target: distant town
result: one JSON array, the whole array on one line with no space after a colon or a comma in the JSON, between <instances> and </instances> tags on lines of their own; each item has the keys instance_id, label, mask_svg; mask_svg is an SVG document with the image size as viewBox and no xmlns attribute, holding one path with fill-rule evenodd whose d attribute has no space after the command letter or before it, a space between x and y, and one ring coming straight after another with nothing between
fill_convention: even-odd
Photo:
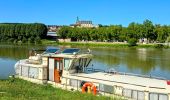
<instances>
[{"instance_id":1,"label":"distant town","mask_svg":"<svg viewBox=\"0 0 170 100\"><path fill-rule=\"evenodd\" d=\"M75 28L73 27L86 28L95 28L100 27L98 26L100 25L96 24L97 25L93 24L93 22L89 20L80 20L79 17L77 17L76 22L74 24L70 24L69 26ZM49 32L55 32L63 26L59 25L61 26L57 25L47 25L48 31Z\"/></svg>"}]
</instances>

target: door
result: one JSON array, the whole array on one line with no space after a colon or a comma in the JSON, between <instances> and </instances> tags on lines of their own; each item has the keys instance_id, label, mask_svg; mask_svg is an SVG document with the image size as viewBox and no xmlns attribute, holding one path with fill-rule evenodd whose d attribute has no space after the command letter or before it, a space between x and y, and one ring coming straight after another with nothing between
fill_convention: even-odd
<instances>
[{"instance_id":1,"label":"door","mask_svg":"<svg viewBox=\"0 0 170 100\"><path fill-rule=\"evenodd\" d=\"M49 68L48 71L48 78L50 81L54 81L54 72L55 62L54 58L49 58L48 63Z\"/></svg>"},{"instance_id":2,"label":"door","mask_svg":"<svg viewBox=\"0 0 170 100\"><path fill-rule=\"evenodd\" d=\"M63 62L62 58L55 58L55 62L54 71L54 80L56 83L60 83L61 82L60 77L62 76L63 66Z\"/></svg>"}]
</instances>

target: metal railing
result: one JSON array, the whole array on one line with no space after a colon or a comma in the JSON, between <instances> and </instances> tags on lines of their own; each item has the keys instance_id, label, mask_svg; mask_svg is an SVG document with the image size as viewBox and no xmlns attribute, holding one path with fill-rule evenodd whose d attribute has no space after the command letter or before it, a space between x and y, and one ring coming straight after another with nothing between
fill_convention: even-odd
<instances>
[{"instance_id":1,"label":"metal railing","mask_svg":"<svg viewBox=\"0 0 170 100\"><path fill-rule=\"evenodd\" d=\"M150 78L162 80L168 80L166 78L154 76L150 74L151 75L146 75L136 74L132 73L120 72L113 70L108 70L108 71L100 69L88 68L84 69L89 72L102 72L110 74L114 74L125 75L134 76L146 78Z\"/></svg>"}]
</instances>

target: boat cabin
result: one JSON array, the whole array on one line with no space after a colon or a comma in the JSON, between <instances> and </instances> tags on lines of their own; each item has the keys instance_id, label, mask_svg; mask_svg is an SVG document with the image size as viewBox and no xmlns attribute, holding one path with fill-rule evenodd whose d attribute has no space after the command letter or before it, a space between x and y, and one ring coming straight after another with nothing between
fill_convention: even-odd
<instances>
[{"instance_id":1,"label":"boat cabin","mask_svg":"<svg viewBox=\"0 0 170 100\"><path fill-rule=\"evenodd\" d=\"M92 58L92 54L86 53L81 54L80 51L80 49L74 48L69 48L71 49L66 49L59 54L55 54L50 56L44 54L43 57L47 57L48 61L47 59L47 71L48 69L47 75L48 73L47 78L48 76L47 80L52 81L58 83L62 82L61 81L61 77L65 75L72 74L81 73L85 71L85 69L89 64Z\"/></svg>"}]
</instances>

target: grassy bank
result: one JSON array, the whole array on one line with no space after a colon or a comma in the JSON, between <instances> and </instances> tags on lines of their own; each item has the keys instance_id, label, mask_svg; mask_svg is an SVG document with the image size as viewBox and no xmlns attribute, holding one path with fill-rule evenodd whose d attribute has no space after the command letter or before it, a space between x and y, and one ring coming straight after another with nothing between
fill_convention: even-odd
<instances>
[{"instance_id":1,"label":"grassy bank","mask_svg":"<svg viewBox=\"0 0 170 100\"><path fill-rule=\"evenodd\" d=\"M75 100L108 100L112 99L116 100L120 98L113 98L101 96L94 96L90 94L83 94L77 91L77 92L68 91L57 88L53 88L52 86L48 85L41 85L35 84L24 80L18 79L13 80L15 81L7 80L0 80L0 100L29 100L27 99L34 100L70 100L68 99Z\"/></svg>"},{"instance_id":2,"label":"grassy bank","mask_svg":"<svg viewBox=\"0 0 170 100\"><path fill-rule=\"evenodd\" d=\"M107 47L111 48L109 47L113 48L111 47L116 48L132 48L130 47L135 48L170 48L169 46L167 46L160 44L138 44L135 46L129 46L129 44L128 43L116 42L57 42L53 40L42 39L40 44L36 44L24 43L18 43L14 44L9 42L5 43L7 42L0 43L1 45L3 44L7 45L6 44L18 45L23 46L34 45L38 46L37 45L41 46L42 45L50 45L57 46L55 45L67 46L71 46L75 47L78 46L82 47L81 46L89 48L87 47Z\"/></svg>"},{"instance_id":3,"label":"grassy bank","mask_svg":"<svg viewBox=\"0 0 170 100\"><path fill-rule=\"evenodd\" d=\"M158 44L137 44L137 46L129 46L129 44L127 43L113 42L59 42L48 40L42 40L42 44L45 45L64 45L79 46L94 47L107 47L122 48L127 48L131 47L140 48L168 48L170 47Z\"/></svg>"}]
</instances>

